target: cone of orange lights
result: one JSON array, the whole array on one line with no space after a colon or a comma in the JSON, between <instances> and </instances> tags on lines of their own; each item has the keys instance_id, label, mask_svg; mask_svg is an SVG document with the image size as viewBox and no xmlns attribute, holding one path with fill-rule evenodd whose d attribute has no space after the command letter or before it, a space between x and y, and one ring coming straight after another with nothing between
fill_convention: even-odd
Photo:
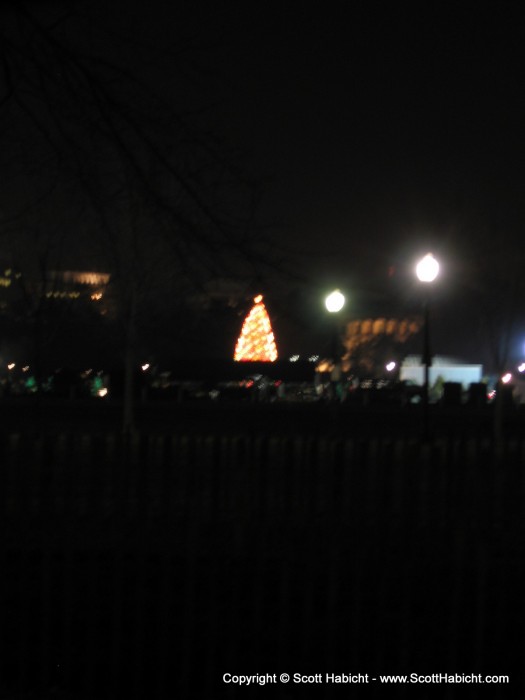
<instances>
[{"instance_id":1,"label":"cone of orange lights","mask_svg":"<svg viewBox=\"0 0 525 700\"><path fill-rule=\"evenodd\" d=\"M244 321L241 332L236 344L234 356L234 360L240 362L274 362L278 356L275 339L268 313L264 304L262 295L259 295L254 298L254 304Z\"/></svg>"}]
</instances>

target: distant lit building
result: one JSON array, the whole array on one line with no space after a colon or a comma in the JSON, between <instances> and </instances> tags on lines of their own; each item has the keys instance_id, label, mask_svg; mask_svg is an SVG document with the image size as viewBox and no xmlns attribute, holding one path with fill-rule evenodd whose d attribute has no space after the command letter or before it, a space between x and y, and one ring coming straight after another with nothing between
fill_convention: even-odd
<instances>
[{"instance_id":1,"label":"distant lit building","mask_svg":"<svg viewBox=\"0 0 525 700\"><path fill-rule=\"evenodd\" d=\"M90 304L97 304L99 310L104 316L111 307L107 295L110 278L110 274L96 271L48 271L41 277L5 266L0 267L0 312L8 313L13 308L22 300L42 298L72 302L84 300Z\"/></svg>"},{"instance_id":2,"label":"distant lit building","mask_svg":"<svg viewBox=\"0 0 525 700\"><path fill-rule=\"evenodd\" d=\"M46 297L57 299L83 299L97 304L100 308L102 314L108 313L107 290L110 280L110 274L106 273L91 271L51 271L46 275L45 282L45 291Z\"/></svg>"},{"instance_id":3,"label":"distant lit building","mask_svg":"<svg viewBox=\"0 0 525 700\"><path fill-rule=\"evenodd\" d=\"M344 371L350 371L371 374L382 371L385 366L385 361L407 354L410 342L421 331L421 321L418 317L396 318L379 317L354 320L347 323L343 331L342 343L345 351L342 358Z\"/></svg>"}]
</instances>

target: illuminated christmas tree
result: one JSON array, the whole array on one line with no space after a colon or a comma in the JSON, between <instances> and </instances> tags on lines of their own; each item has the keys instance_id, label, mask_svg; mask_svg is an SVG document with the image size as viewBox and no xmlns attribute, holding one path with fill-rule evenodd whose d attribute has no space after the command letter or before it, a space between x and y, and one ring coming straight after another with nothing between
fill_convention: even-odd
<instances>
[{"instance_id":1,"label":"illuminated christmas tree","mask_svg":"<svg viewBox=\"0 0 525 700\"><path fill-rule=\"evenodd\" d=\"M241 332L236 345L234 356L234 361L272 362L276 360L278 355L274 335L271 326L270 319L264 304L262 302L263 297L260 295L254 298L254 305L245 319Z\"/></svg>"}]
</instances>

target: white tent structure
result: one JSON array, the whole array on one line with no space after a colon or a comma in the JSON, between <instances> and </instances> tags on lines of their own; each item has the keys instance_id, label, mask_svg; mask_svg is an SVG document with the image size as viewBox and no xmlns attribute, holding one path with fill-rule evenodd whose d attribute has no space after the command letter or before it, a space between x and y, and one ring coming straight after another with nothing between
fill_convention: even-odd
<instances>
[{"instance_id":1,"label":"white tent structure","mask_svg":"<svg viewBox=\"0 0 525 700\"><path fill-rule=\"evenodd\" d=\"M431 387L439 377L446 382L454 382L461 383L466 390L471 383L477 383L481 382L482 376L482 365L474 364L464 364L455 359L437 356L434 356L432 365L429 369L429 383ZM409 381L422 386L424 382L424 366L421 362L420 356L408 356L401 365L400 370L400 379L403 381Z\"/></svg>"}]
</instances>

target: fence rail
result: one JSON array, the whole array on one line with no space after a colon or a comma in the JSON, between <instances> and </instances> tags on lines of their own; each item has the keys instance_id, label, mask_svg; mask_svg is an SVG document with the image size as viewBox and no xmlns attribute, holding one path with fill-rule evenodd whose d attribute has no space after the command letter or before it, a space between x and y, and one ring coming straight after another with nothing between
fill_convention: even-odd
<instances>
[{"instance_id":1,"label":"fence rail","mask_svg":"<svg viewBox=\"0 0 525 700\"><path fill-rule=\"evenodd\" d=\"M126 440L118 435L49 434L37 438L15 434L0 438L0 493L5 536L2 551L3 622L0 626L0 697L200 697L238 697L221 683L222 673L337 672L385 673L440 672L510 673L521 664L521 646L508 643L522 634L523 614L521 570L524 551L525 441L511 440L497 451L489 439L442 438L429 444L415 440L256 435L142 435ZM443 697L461 697L449 688Z\"/></svg>"}]
</instances>

